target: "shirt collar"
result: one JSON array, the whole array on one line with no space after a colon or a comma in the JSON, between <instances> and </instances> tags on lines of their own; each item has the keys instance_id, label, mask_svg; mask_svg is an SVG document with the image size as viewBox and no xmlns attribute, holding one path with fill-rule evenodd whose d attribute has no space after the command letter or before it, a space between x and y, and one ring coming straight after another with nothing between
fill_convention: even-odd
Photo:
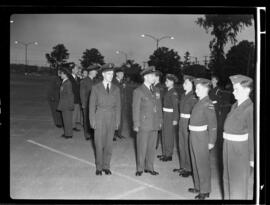
<instances>
[{"instance_id":1,"label":"shirt collar","mask_svg":"<svg viewBox=\"0 0 270 205\"><path fill-rule=\"evenodd\" d=\"M69 79L67 78L63 80L62 83L62 84Z\"/></svg>"},{"instance_id":2,"label":"shirt collar","mask_svg":"<svg viewBox=\"0 0 270 205\"><path fill-rule=\"evenodd\" d=\"M108 83L109 85L109 89L111 87L111 83L110 82L106 82L104 81L102 82L106 90L107 86Z\"/></svg>"}]
</instances>

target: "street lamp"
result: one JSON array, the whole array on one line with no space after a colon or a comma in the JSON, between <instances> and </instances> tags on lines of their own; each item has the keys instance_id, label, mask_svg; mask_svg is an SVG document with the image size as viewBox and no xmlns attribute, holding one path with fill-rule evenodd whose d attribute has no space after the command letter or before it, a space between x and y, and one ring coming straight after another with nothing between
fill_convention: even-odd
<instances>
[{"instance_id":1,"label":"street lamp","mask_svg":"<svg viewBox=\"0 0 270 205\"><path fill-rule=\"evenodd\" d=\"M165 36L158 38L155 37L151 35L147 34L142 34L141 37L149 37L156 41L156 46L158 50L159 43L160 41L167 38L171 39L175 39L174 38L173 36Z\"/></svg>"},{"instance_id":2,"label":"street lamp","mask_svg":"<svg viewBox=\"0 0 270 205\"><path fill-rule=\"evenodd\" d=\"M127 53L126 53L122 51L117 50L116 53L119 54L121 53L125 55L125 62L127 65Z\"/></svg>"},{"instance_id":3,"label":"street lamp","mask_svg":"<svg viewBox=\"0 0 270 205\"><path fill-rule=\"evenodd\" d=\"M24 46L25 46L25 64L27 67L27 50L28 46L32 44L37 45L39 44L36 42L32 42L26 43L18 41L13 42L16 44L20 44Z\"/></svg>"}]
</instances>

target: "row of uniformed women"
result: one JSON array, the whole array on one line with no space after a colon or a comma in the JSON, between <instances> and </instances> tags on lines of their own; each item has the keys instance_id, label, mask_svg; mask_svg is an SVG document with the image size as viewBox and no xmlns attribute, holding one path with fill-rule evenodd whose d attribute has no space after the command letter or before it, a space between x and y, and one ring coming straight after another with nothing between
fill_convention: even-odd
<instances>
[{"instance_id":1,"label":"row of uniformed women","mask_svg":"<svg viewBox=\"0 0 270 205\"><path fill-rule=\"evenodd\" d=\"M176 133L175 124L176 126L179 117L179 140L180 162L180 169L174 169L173 172L179 172L180 176L187 177L193 174L194 184L194 188L191 188L187 191L198 194L195 199L204 199L209 196L211 189L211 172L209 151L215 146L217 131L217 124L214 106L208 96L210 85L209 79L197 78L195 79L191 76L185 75L183 86L185 93L180 97L179 109L177 102L178 100L177 93L174 88L174 83L177 79L175 75L167 74L165 83L167 88L163 98L163 106L162 155L157 157L166 162L172 160L173 145L174 137ZM233 93L237 101L232 107L224 123L223 164L224 169L223 173L224 199L247 199L248 191L249 166L254 167L253 118L253 104L249 97L249 95L252 90L252 79L243 75L235 75L230 77L234 89ZM195 89L198 101L193 92L193 83L194 81Z\"/></svg>"}]
</instances>

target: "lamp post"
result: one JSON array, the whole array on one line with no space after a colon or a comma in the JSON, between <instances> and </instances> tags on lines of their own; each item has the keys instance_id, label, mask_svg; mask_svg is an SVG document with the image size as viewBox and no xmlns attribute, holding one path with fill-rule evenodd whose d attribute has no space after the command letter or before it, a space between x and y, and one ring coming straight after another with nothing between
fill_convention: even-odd
<instances>
[{"instance_id":1,"label":"lamp post","mask_svg":"<svg viewBox=\"0 0 270 205\"><path fill-rule=\"evenodd\" d=\"M30 42L26 43L18 41L13 42L16 44L20 44L24 46L25 46L25 65L26 67L28 63L27 58L27 52L28 46L32 44L37 45L39 44L36 42Z\"/></svg>"},{"instance_id":2,"label":"lamp post","mask_svg":"<svg viewBox=\"0 0 270 205\"><path fill-rule=\"evenodd\" d=\"M159 44L159 42L164 39L169 38L170 39L174 39L174 37L172 36L165 36L158 38L148 34L142 34L141 37L149 37L156 41L156 46L158 50Z\"/></svg>"},{"instance_id":3,"label":"lamp post","mask_svg":"<svg viewBox=\"0 0 270 205\"><path fill-rule=\"evenodd\" d=\"M116 53L119 54L121 53L125 55L125 64L127 64L127 53L126 53L122 51L117 50Z\"/></svg>"}]
</instances>

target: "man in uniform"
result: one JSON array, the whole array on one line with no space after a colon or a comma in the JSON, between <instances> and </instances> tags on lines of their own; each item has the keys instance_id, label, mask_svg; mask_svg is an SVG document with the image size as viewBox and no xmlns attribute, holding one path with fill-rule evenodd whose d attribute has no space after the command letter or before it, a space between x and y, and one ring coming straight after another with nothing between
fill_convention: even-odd
<instances>
[{"instance_id":1,"label":"man in uniform","mask_svg":"<svg viewBox=\"0 0 270 205\"><path fill-rule=\"evenodd\" d=\"M118 86L120 90L121 102L121 117L120 122L119 129L115 131L114 139L112 140L116 141L117 138L121 139L125 137L123 136L124 126L124 122L125 124L127 120L126 115L126 105L127 107L125 100L125 92L126 84L124 81L124 72L123 68L120 67L115 69L115 77L112 82L117 86Z\"/></svg>"},{"instance_id":2,"label":"man in uniform","mask_svg":"<svg viewBox=\"0 0 270 205\"><path fill-rule=\"evenodd\" d=\"M160 93L161 97L161 103L163 103L163 98L165 90L165 87L161 84L161 80L162 74L159 70L156 70L155 75L155 80L153 84L155 88L157 88ZM160 143L161 145L162 143L162 130L160 130L159 129L158 134L156 145L156 149L158 149ZM162 155L158 155L158 158L162 157Z\"/></svg>"},{"instance_id":3,"label":"man in uniform","mask_svg":"<svg viewBox=\"0 0 270 205\"><path fill-rule=\"evenodd\" d=\"M61 73L60 70L57 70L57 75L53 76L53 77L49 86L48 93L48 100L54 122L55 126L59 128L63 127L63 122L61 114L61 112L57 110L57 107L59 103L60 91L61 82L62 82L60 74Z\"/></svg>"},{"instance_id":4,"label":"man in uniform","mask_svg":"<svg viewBox=\"0 0 270 205\"><path fill-rule=\"evenodd\" d=\"M216 141L217 127L216 116L214 106L209 98L208 94L210 87L210 80L203 78L198 78L193 81L196 87L195 92L199 99L199 100L195 105L192 111L190 121L189 127L190 133L190 148L191 154L192 168L194 183L194 188L191 188L187 191L194 193L200 193L194 199L204 200L207 196L208 198L211 191L211 178L210 155L210 151L214 146Z\"/></svg>"},{"instance_id":5,"label":"man in uniform","mask_svg":"<svg viewBox=\"0 0 270 205\"><path fill-rule=\"evenodd\" d=\"M144 79L144 83L133 91L133 101L132 106L134 131L137 132L136 145L137 143L137 167L136 176L142 176L143 171L152 175L158 175L159 173L154 170L155 144L156 146L157 134L158 130L160 130L162 126L162 114L161 99L160 92L154 87L151 85L154 83L155 73L155 66L150 66L142 71L141 74Z\"/></svg>"},{"instance_id":6,"label":"man in uniform","mask_svg":"<svg viewBox=\"0 0 270 205\"><path fill-rule=\"evenodd\" d=\"M94 83L94 79L97 73L96 68L97 70L97 66L92 66L94 65L90 66L86 69L83 69L82 72L86 74L86 77L81 80L80 83L80 94L82 109L83 113L83 117L84 135L86 140L89 140L91 137L90 131L89 112L89 102L91 90Z\"/></svg>"},{"instance_id":7,"label":"man in uniform","mask_svg":"<svg viewBox=\"0 0 270 205\"><path fill-rule=\"evenodd\" d=\"M67 139L70 138L72 138L72 113L74 109L74 98L72 89L72 85L68 77L70 73L69 73L68 69L64 68L61 68L61 70L60 74L62 79L62 83L60 89L60 97L58 107L57 109L62 112L63 121L64 127L64 134L61 136Z\"/></svg>"},{"instance_id":8,"label":"man in uniform","mask_svg":"<svg viewBox=\"0 0 270 205\"><path fill-rule=\"evenodd\" d=\"M176 76L172 74L167 74L165 78L166 79L165 84L167 88L164 94L163 99L163 117L162 138L162 150L163 154L162 155L159 159L162 161L172 161L172 157L173 153L174 143L176 135L176 126L178 123L179 114L178 105L178 94L175 89L174 85L178 80Z\"/></svg>"},{"instance_id":9,"label":"man in uniform","mask_svg":"<svg viewBox=\"0 0 270 205\"><path fill-rule=\"evenodd\" d=\"M225 121L224 126L224 131L223 136L224 140L223 147L223 174L224 196L225 199L239 199L243 200L248 199L248 184L250 173L250 167L254 168L254 150L253 109L253 103L250 98L250 93L252 90L252 80L250 77L242 75L235 75L229 77L232 82L234 91L233 92L234 96L237 101L233 105Z\"/></svg>"},{"instance_id":10,"label":"man in uniform","mask_svg":"<svg viewBox=\"0 0 270 205\"><path fill-rule=\"evenodd\" d=\"M71 70L71 74L70 79L72 84L72 88L74 96L74 108L72 121L73 125L73 130L76 131L80 131L79 126L80 122L81 124L81 119L80 96L80 80L78 76L77 77L78 70L79 70L77 65L73 64L70 65Z\"/></svg>"},{"instance_id":11,"label":"man in uniform","mask_svg":"<svg viewBox=\"0 0 270 205\"><path fill-rule=\"evenodd\" d=\"M191 162L189 146L189 130L188 128L190 117L191 112L194 106L197 102L197 99L193 91L193 84L192 79L193 81L194 77L189 75L184 75L184 80L183 87L185 91L186 92L182 94L181 99L179 105L180 114L179 127L179 139L180 165L180 169L175 169L172 171L176 172L179 172L179 175L183 177L187 177L192 174L191 173Z\"/></svg>"},{"instance_id":12,"label":"man in uniform","mask_svg":"<svg viewBox=\"0 0 270 205\"><path fill-rule=\"evenodd\" d=\"M114 133L119 127L120 123L121 109L120 90L117 86L112 83L114 72L113 64L109 63L102 66L101 70L103 78L103 81L98 83L92 87L90 99L90 111L89 113L90 123L93 129L95 130L94 139L96 151L96 175L102 175L103 170L107 176L111 174L110 167L110 163L112 152L113 139Z\"/></svg>"}]
</instances>

